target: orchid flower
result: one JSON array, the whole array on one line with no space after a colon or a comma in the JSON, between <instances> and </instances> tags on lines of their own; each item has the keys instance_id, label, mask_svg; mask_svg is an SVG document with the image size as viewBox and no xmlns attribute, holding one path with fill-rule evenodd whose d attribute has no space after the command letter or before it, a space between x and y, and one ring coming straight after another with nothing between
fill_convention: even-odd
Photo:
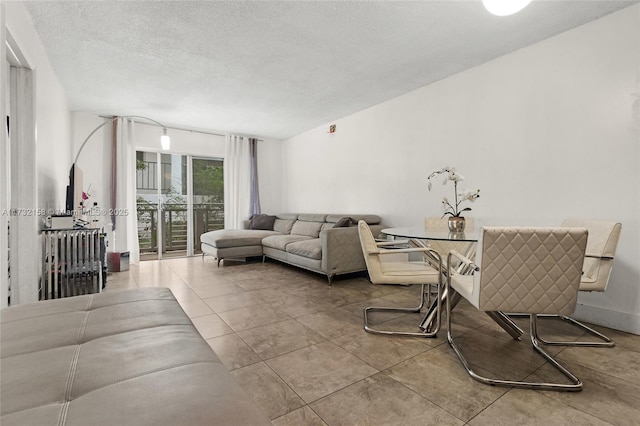
<instances>
[{"instance_id":1,"label":"orchid flower","mask_svg":"<svg viewBox=\"0 0 640 426\"><path fill-rule=\"evenodd\" d=\"M455 199L453 204L444 196L442 200L443 216L448 215L455 217L460 217L462 212L472 210L468 207L461 208L461 204L466 201L473 202L480 196L479 194L480 190L470 190L466 189L458 193L457 187L458 183L464 180L464 176L457 173L455 168L447 166L433 172L427 178L428 182L427 187L430 192L432 188L431 179L439 175L443 175L443 179L442 184L445 185L451 180L454 184L454 193Z\"/></svg>"}]
</instances>

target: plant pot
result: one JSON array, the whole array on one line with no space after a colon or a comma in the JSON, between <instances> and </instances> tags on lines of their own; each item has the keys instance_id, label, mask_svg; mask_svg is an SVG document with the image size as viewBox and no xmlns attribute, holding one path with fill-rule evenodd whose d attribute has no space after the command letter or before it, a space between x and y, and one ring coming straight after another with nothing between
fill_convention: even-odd
<instances>
[{"instance_id":1,"label":"plant pot","mask_svg":"<svg viewBox=\"0 0 640 426\"><path fill-rule=\"evenodd\" d=\"M464 232L466 223L465 222L465 218L463 217L457 217L453 216L448 218L448 227L451 232Z\"/></svg>"}]
</instances>

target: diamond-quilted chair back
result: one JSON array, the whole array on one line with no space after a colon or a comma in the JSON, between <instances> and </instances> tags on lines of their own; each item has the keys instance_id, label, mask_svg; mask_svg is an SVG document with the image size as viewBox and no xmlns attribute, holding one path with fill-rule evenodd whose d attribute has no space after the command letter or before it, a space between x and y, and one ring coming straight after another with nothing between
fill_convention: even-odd
<instances>
[{"instance_id":1,"label":"diamond-quilted chair back","mask_svg":"<svg viewBox=\"0 0 640 426\"><path fill-rule=\"evenodd\" d=\"M563 221L561 226L574 227L582 227L587 228L589 233L583 269L580 291L605 291L608 285L612 269L615 254L621 230L621 226L620 222L599 220L579 219L570 218Z\"/></svg>"},{"instance_id":2,"label":"diamond-quilted chair back","mask_svg":"<svg viewBox=\"0 0 640 426\"><path fill-rule=\"evenodd\" d=\"M486 311L504 311L511 312L571 314L575 309L588 233L585 228L545 228L483 227L480 246L481 256L479 280L479 309Z\"/></svg>"}]
</instances>

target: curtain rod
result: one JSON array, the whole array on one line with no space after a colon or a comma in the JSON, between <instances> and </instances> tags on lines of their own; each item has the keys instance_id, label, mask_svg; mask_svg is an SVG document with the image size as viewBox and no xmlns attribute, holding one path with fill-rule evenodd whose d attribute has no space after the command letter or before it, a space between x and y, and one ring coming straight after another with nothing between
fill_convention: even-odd
<instances>
[{"instance_id":1,"label":"curtain rod","mask_svg":"<svg viewBox=\"0 0 640 426\"><path fill-rule=\"evenodd\" d=\"M197 133L217 136L224 137L227 135L223 134L222 134L204 131L175 127L169 126L165 126L165 128L169 129L189 132L193 133ZM146 125L154 126L159 127L157 124L148 123L136 121L136 123ZM100 115L101 118L110 119L114 116L104 116ZM255 138L259 141L264 141L261 139L259 139ZM127 118L125 117L120 117L123 118Z\"/></svg>"}]
</instances>

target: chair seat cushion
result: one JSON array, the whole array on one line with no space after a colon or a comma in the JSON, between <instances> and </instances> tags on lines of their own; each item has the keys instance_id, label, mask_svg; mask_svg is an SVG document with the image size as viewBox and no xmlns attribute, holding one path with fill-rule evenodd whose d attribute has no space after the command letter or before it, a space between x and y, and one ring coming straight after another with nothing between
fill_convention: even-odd
<instances>
[{"instance_id":1,"label":"chair seat cushion","mask_svg":"<svg viewBox=\"0 0 640 426\"><path fill-rule=\"evenodd\" d=\"M451 278L451 287L463 297L471 303L478 309L478 297L473 298L474 279L473 275L462 275L454 273Z\"/></svg>"},{"instance_id":2,"label":"chair seat cushion","mask_svg":"<svg viewBox=\"0 0 640 426\"><path fill-rule=\"evenodd\" d=\"M439 283L439 271L420 261L414 262L381 262L382 271L380 284L434 284Z\"/></svg>"}]
</instances>

